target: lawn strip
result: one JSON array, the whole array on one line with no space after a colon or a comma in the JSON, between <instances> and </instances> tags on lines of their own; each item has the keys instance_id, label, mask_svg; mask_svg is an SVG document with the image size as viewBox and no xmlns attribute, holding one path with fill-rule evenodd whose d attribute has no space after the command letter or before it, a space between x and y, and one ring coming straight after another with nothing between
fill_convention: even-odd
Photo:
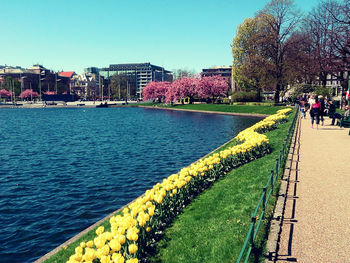
<instances>
[{"instance_id":1,"label":"lawn strip","mask_svg":"<svg viewBox=\"0 0 350 263\"><path fill-rule=\"evenodd\" d=\"M162 108L180 110L208 111L225 113L250 114L255 114L270 115L275 114L279 110L285 108L285 107L266 105L268 106L254 105L240 105L218 104L191 104L177 105L173 106L165 104L148 103L144 103L139 106L144 106L158 108Z\"/></svg>"}]
</instances>

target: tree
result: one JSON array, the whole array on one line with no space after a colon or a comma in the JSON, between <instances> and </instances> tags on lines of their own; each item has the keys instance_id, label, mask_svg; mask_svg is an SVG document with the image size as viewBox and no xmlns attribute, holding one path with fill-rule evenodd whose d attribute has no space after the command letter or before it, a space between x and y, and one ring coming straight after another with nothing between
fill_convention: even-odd
<instances>
[{"instance_id":1,"label":"tree","mask_svg":"<svg viewBox=\"0 0 350 263\"><path fill-rule=\"evenodd\" d=\"M232 46L233 62L232 73L233 79L236 84L240 89L247 90L254 89L256 85L254 79L248 77L246 73L249 72L250 67L249 63L252 59L253 54L256 53L256 47L253 40L253 36L257 33L258 27L256 19L247 18L243 23L239 25L237 30L236 35L233 40Z\"/></svg>"},{"instance_id":2,"label":"tree","mask_svg":"<svg viewBox=\"0 0 350 263\"><path fill-rule=\"evenodd\" d=\"M113 75L111 81L111 92L112 96L119 99L119 100L127 97L128 95L129 84L128 81L129 79L127 75L125 74L117 74L117 73Z\"/></svg>"},{"instance_id":3,"label":"tree","mask_svg":"<svg viewBox=\"0 0 350 263\"><path fill-rule=\"evenodd\" d=\"M179 79L177 79L172 83L170 88L167 94L168 96L166 97L170 98L171 97L170 101L173 102L176 100L182 99L189 98L189 103L192 104L194 98L197 94L198 78L196 77L183 77Z\"/></svg>"},{"instance_id":4,"label":"tree","mask_svg":"<svg viewBox=\"0 0 350 263\"><path fill-rule=\"evenodd\" d=\"M215 98L221 96L226 96L229 89L230 88L227 82L222 77L218 76L209 76L207 77L203 77L199 80L198 84L198 88L197 92L199 97L205 99L212 98L213 103L215 99Z\"/></svg>"},{"instance_id":5,"label":"tree","mask_svg":"<svg viewBox=\"0 0 350 263\"><path fill-rule=\"evenodd\" d=\"M269 72L273 78L275 83L275 101L279 102L280 93L286 89L287 84L284 80L288 80L285 75L288 68L286 62L286 52L296 43L293 41L287 41L291 35L295 32L301 20L301 16L299 11L296 8L293 0L271 0L259 14L262 17L265 24L264 31L259 31L257 42L261 49L262 56L269 65Z\"/></svg>"},{"instance_id":6,"label":"tree","mask_svg":"<svg viewBox=\"0 0 350 263\"><path fill-rule=\"evenodd\" d=\"M143 94L143 98L145 101L149 100L153 100L153 101L157 99L159 103L163 100L165 99L167 90L170 86L170 82L161 82L151 81L153 82L149 82L143 90L142 92Z\"/></svg>"},{"instance_id":7,"label":"tree","mask_svg":"<svg viewBox=\"0 0 350 263\"><path fill-rule=\"evenodd\" d=\"M332 16L333 20L334 28L330 33L333 41L331 43L333 46L335 55L334 60L335 64L339 70L344 71L349 70L350 64L350 0L343 0L343 2L341 3L334 1L323 2L323 4L328 13Z\"/></svg>"},{"instance_id":8,"label":"tree","mask_svg":"<svg viewBox=\"0 0 350 263\"><path fill-rule=\"evenodd\" d=\"M196 74L194 70L182 69L175 69L174 68L173 73L174 80L179 79L185 77L194 77Z\"/></svg>"},{"instance_id":9,"label":"tree","mask_svg":"<svg viewBox=\"0 0 350 263\"><path fill-rule=\"evenodd\" d=\"M12 93L10 91L3 89L1 89L0 92L0 97L11 97Z\"/></svg>"},{"instance_id":10,"label":"tree","mask_svg":"<svg viewBox=\"0 0 350 263\"><path fill-rule=\"evenodd\" d=\"M22 99L26 98L30 98L39 97L39 94L36 92L30 89L26 89L25 91L21 92L22 93L18 96Z\"/></svg>"},{"instance_id":11,"label":"tree","mask_svg":"<svg viewBox=\"0 0 350 263\"><path fill-rule=\"evenodd\" d=\"M259 95L262 88L268 88L273 85L275 91L275 101L279 102L280 93L286 88L288 81L287 75L286 52L296 43L293 41L287 41L296 30L301 18L296 9L292 0L272 0L252 19L247 19L239 27L236 35L233 40L232 51L234 60L233 65L233 74L234 80L246 90L257 90ZM296 37L295 40L300 40Z\"/></svg>"}]
</instances>

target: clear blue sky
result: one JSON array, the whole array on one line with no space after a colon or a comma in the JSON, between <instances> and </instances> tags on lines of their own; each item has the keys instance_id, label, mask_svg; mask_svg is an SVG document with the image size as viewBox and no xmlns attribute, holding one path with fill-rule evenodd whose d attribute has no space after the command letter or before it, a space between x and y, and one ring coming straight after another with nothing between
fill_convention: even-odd
<instances>
[{"instance_id":1,"label":"clear blue sky","mask_svg":"<svg viewBox=\"0 0 350 263\"><path fill-rule=\"evenodd\" d=\"M105 67L110 64L148 62L164 67L169 70L181 68L200 72L202 68L232 64L232 58L230 46L238 25L248 17L253 17L256 12L264 7L268 0L147 0L93 0L86 0L82 1L74 0L16 0L1 0L0 15L0 65L22 66L26 68L38 63L52 70L75 71L82 74L84 68L92 66ZM319 2L318 0L295 0L296 5L303 11L307 12Z\"/></svg>"}]
</instances>

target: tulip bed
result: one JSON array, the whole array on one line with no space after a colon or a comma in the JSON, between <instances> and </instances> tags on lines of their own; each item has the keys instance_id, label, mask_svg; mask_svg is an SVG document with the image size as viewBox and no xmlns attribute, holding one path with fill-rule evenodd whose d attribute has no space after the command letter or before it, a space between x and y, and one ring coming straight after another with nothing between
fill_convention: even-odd
<instances>
[{"instance_id":1,"label":"tulip bed","mask_svg":"<svg viewBox=\"0 0 350 263\"><path fill-rule=\"evenodd\" d=\"M287 115L292 109L283 109L239 133L235 138L235 145L229 147L200 160L172 175L157 184L143 195L124 208L121 214L111 217L109 221L110 226L106 232L104 226L97 227L96 237L87 242L82 242L75 249L75 253L69 257L68 263L83 262L105 263L110 262L124 262L129 263L140 262L153 252L157 242L161 236L164 229L193 199L232 169L246 163L263 156L270 152L269 139L263 133L273 129L280 123L287 121Z\"/></svg>"}]
</instances>

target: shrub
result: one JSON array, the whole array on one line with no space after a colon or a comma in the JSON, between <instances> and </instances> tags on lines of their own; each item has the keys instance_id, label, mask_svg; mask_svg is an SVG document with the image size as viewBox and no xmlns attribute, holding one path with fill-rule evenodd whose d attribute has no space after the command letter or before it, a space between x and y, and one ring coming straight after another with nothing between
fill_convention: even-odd
<instances>
[{"instance_id":1,"label":"shrub","mask_svg":"<svg viewBox=\"0 0 350 263\"><path fill-rule=\"evenodd\" d=\"M235 102L248 102L259 101L258 97L258 93L253 91L249 92L239 91L241 92L236 92L232 94L232 101ZM262 99L263 98L260 98L260 102Z\"/></svg>"}]
</instances>

